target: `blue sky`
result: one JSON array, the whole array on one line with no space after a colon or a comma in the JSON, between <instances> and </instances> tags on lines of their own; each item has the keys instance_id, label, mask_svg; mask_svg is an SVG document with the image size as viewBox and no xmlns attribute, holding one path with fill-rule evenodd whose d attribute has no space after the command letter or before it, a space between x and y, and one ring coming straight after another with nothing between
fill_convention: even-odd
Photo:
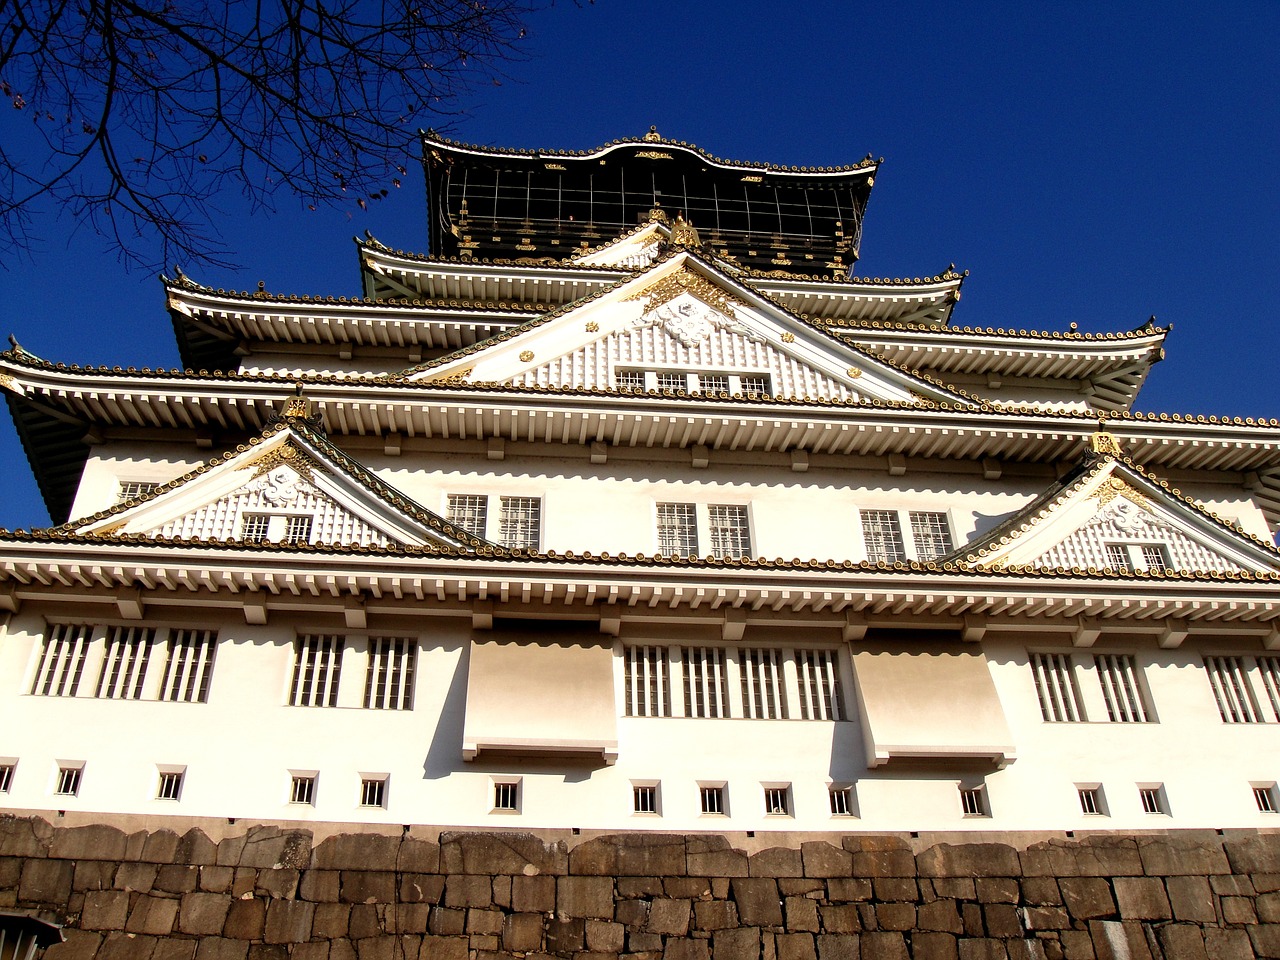
<instances>
[{"instance_id":1,"label":"blue sky","mask_svg":"<svg viewBox=\"0 0 1280 960\"><path fill-rule=\"evenodd\" d=\"M1123 330L1141 325L1151 313L1176 328L1138 403L1140 409L1250 416L1280 416L1280 387L1272 373L1277 340L1269 295L1280 254L1280 89L1273 46L1280 33L1280 3L1249 3L899 4L599 1L586 7L562 1L530 18L526 60L509 65L501 86L478 85L449 131L458 140L514 147L587 148L657 126L662 134L735 159L824 166L884 156L866 219L859 275L922 276L955 264L971 271L955 323L1039 329ZM0 276L5 312L0 329L50 361L168 367L179 362L157 279L125 270L97 239L65 219L43 225L45 242L29 261L10 262ZM425 206L417 163L402 189L369 210L311 211L283 196L275 212L250 214L235 195L223 197L223 239L246 269L239 272L188 269L195 279L216 286L251 290L262 279L271 292L358 295L360 274L351 238L367 229L392 247L425 250ZM0 423L0 526L29 528L49 522L11 423Z\"/></svg>"}]
</instances>

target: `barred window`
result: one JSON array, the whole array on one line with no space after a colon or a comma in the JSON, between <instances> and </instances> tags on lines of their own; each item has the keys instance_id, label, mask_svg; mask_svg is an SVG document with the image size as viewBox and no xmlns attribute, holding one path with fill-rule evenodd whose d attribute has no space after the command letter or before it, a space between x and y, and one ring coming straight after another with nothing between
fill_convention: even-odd
<instances>
[{"instance_id":1,"label":"barred window","mask_svg":"<svg viewBox=\"0 0 1280 960\"><path fill-rule=\"evenodd\" d=\"M946 513L940 512L912 511L909 516L914 544L916 549L917 559L923 561L932 560L949 554L953 548L951 533Z\"/></svg>"},{"instance_id":2,"label":"barred window","mask_svg":"<svg viewBox=\"0 0 1280 960\"><path fill-rule=\"evenodd\" d=\"M718 559L729 558L743 558L751 556L751 548L747 507L743 505L712 505L708 507L710 542L712 555Z\"/></svg>"},{"instance_id":3,"label":"barred window","mask_svg":"<svg viewBox=\"0 0 1280 960\"><path fill-rule=\"evenodd\" d=\"M307 635L298 637L295 642L295 657L289 704L297 706L324 706L333 707L337 705L344 642L342 637L332 636Z\"/></svg>"},{"instance_id":4,"label":"barred window","mask_svg":"<svg viewBox=\"0 0 1280 960\"><path fill-rule=\"evenodd\" d=\"M684 391L687 389L688 380L687 375L683 373L663 372L656 373L656 387L661 390Z\"/></svg>"},{"instance_id":5,"label":"barred window","mask_svg":"<svg viewBox=\"0 0 1280 960\"><path fill-rule=\"evenodd\" d=\"M723 648L711 647L686 647L682 649L683 671L683 687L686 717L720 718L729 716L728 684L725 668L725 652Z\"/></svg>"},{"instance_id":6,"label":"barred window","mask_svg":"<svg viewBox=\"0 0 1280 960\"><path fill-rule=\"evenodd\" d=\"M790 785L764 787L765 814L769 816L790 816L791 812L790 793Z\"/></svg>"},{"instance_id":7,"label":"barred window","mask_svg":"<svg viewBox=\"0 0 1280 960\"><path fill-rule=\"evenodd\" d=\"M1116 544L1106 544L1107 563L1109 567L1118 572L1129 572L1130 568L1129 554L1123 545Z\"/></svg>"},{"instance_id":8,"label":"barred window","mask_svg":"<svg viewBox=\"0 0 1280 960\"><path fill-rule=\"evenodd\" d=\"M1162 786L1157 785L1139 787L1139 796L1143 811L1147 814L1166 814L1167 810Z\"/></svg>"},{"instance_id":9,"label":"barred window","mask_svg":"<svg viewBox=\"0 0 1280 960\"><path fill-rule=\"evenodd\" d=\"M1280 657L1268 656L1257 658L1257 665L1273 716L1276 721L1280 721Z\"/></svg>"},{"instance_id":10,"label":"barred window","mask_svg":"<svg viewBox=\"0 0 1280 960\"><path fill-rule=\"evenodd\" d=\"M119 481L116 502L123 503L143 497L153 492L159 485L154 482L128 481Z\"/></svg>"},{"instance_id":11,"label":"barred window","mask_svg":"<svg viewBox=\"0 0 1280 960\"><path fill-rule=\"evenodd\" d=\"M94 697L114 699L138 699L142 697L154 632L152 628L132 627L114 627L109 632L106 653L100 669Z\"/></svg>"},{"instance_id":12,"label":"barred window","mask_svg":"<svg viewBox=\"0 0 1280 960\"><path fill-rule=\"evenodd\" d=\"M494 802L493 809L497 811L519 812L519 781L494 781Z\"/></svg>"},{"instance_id":13,"label":"barred window","mask_svg":"<svg viewBox=\"0 0 1280 960\"><path fill-rule=\"evenodd\" d=\"M0 793L9 793L11 788L16 764L12 762L0 763Z\"/></svg>"},{"instance_id":14,"label":"barred window","mask_svg":"<svg viewBox=\"0 0 1280 960\"><path fill-rule=\"evenodd\" d=\"M861 518L864 540L869 560L890 563L906 561L906 554L898 514L890 510L862 510Z\"/></svg>"},{"instance_id":15,"label":"barred window","mask_svg":"<svg viewBox=\"0 0 1280 960\"><path fill-rule=\"evenodd\" d=\"M741 392L748 395L766 395L771 393L770 384L770 378L766 375L744 375L740 377Z\"/></svg>"},{"instance_id":16,"label":"barred window","mask_svg":"<svg viewBox=\"0 0 1280 960\"><path fill-rule=\"evenodd\" d=\"M31 690L32 695L75 697L78 692L88 646L92 636L92 627L84 625L53 624L43 640L39 662Z\"/></svg>"},{"instance_id":17,"label":"barred window","mask_svg":"<svg viewBox=\"0 0 1280 960\"><path fill-rule=\"evenodd\" d=\"M1206 656L1204 662L1207 677L1223 722L1230 723L1260 723L1265 721L1248 680L1240 657Z\"/></svg>"},{"instance_id":18,"label":"barred window","mask_svg":"<svg viewBox=\"0 0 1280 960\"><path fill-rule=\"evenodd\" d=\"M698 380L699 389L704 393L725 393L729 392L729 377L726 375L699 375Z\"/></svg>"},{"instance_id":19,"label":"barred window","mask_svg":"<svg viewBox=\"0 0 1280 960\"><path fill-rule=\"evenodd\" d=\"M170 701L207 703L216 646L216 637L212 630L180 630L171 631L168 642L168 650L161 687L160 699Z\"/></svg>"},{"instance_id":20,"label":"barred window","mask_svg":"<svg viewBox=\"0 0 1280 960\"><path fill-rule=\"evenodd\" d=\"M415 666L417 642L406 639L374 638L369 642L369 656L366 676L364 704L365 708L408 710L412 709Z\"/></svg>"},{"instance_id":21,"label":"barred window","mask_svg":"<svg viewBox=\"0 0 1280 960\"><path fill-rule=\"evenodd\" d=\"M306 543L310 541L313 520L312 516L290 516L286 518L284 542L291 545Z\"/></svg>"},{"instance_id":22,"label":"barred window","mask_svg":"<svg viewBox=\"0 0 1280 960\"><path fill-rule=\"evenodd\" d=\"M849 786L833 786L829 787L829 803L832 816L848 817L853 815L853 788Z\"/></svg>"},{"instance_id":23,"label":"barred window","mask_svg":"<svg viewBox=\"0 0 1280 960\"><path fill-rule=\"evenodd\" d=\"M461 494L450 494L447 499L447 519L452 523L462 528L471 534L482 539L486 537L488 497L483 495Z\"/></svg>"},{"instance_id":24,"label":"barred window","mask_svg":"<svg viewBox=\"0 0 1280 960\"><path fill-rule=\"evenodd\" d=\"M968 787L960 786L959 793L962 815L966 817L985 817L989 815L986 803L985 791L983 787Z\"/></svg>"},{"instance_id":25,"label":"barred window","mask_svg":"<svg viewBox=\"0 0 1280 960\"><path fill-rule=\"evenodd\" d=\"M644 372L637 370L619 370L615 372L615 384L618 388L631 389L644 389Z\"/></svg>"},{"instance_id":26,"label":"barred window","mask_svg":"<svg viewBox=\"0 0 1280 960\"><path fill-rule=\"evenodd\" d=\"M261 543L267 541L270 520L270 516L266 514L246 514L242 516L241 527L241 540L246 543Z\"/></svg>"},{"instance_id":27,"label":"barred window","mask_svg":"<svg viewBox=\"0 0 1280 960\"><path fill-rule=\"evenodd\" d=\"M796 653L796 658L800 695L800 719L843 720L842 705L842 695L835 650L803 650Z\"/></svg>"},{"instance_id":28,"label":"barred window","mask_svg":"<svg viewBox=\"0 0 1280 960\"><path fill-rule=\"evenodd\" d=\"M161 771L159 777L157 799L178 801L180 797L184 778L184 771Z\"/></svg>"},{"instance_id":29,"label":"barred window","mask_svg":"<svg viewBox=\"0 0 1280 960\"><path fill-rule=\"evenodd\" d=\"M634 785L633 790L633 812L643 814L658 814L658 789L656 785Z\"/></svg>"},{"instance_id":30,"label":"barred window","mask_svg":"<svg viewBox=\"0 0 1280 960\"><path fill-rule=\"evenodd\" d=\"M81 785L83 767L78 765L60 765L55 784L55 794L62 796L77 796Z\"/></svg>"},{"instance_id":31,"label":"barred window","mask_svg":"<svg viewBox=\"0 0 1280 960\"><path fill-rule=\"evenodd\" d=\"M625 715L633 717L671 717L670 683L667 648L658 646L627 646L624 651L625 663Z\"/></svg>"},{"instance_id":32,"label":"barred window","mask_svg":"<svg viewBox=\"0 0 1280 960\"><path fill-rule=\"evenodd\" d=\"M1150 722L1150 710L1143 696L1133 656L1125 655L1096 655L1094 660L1110 722Z\"/></svg>"},{"instance_id":33,"label":"barred window","mask_svg":"<svg viewBox=\"0 0 1280 960\"><path fill-rule=\"evenodd\" d=\"M1078 798L1082 814L1090 816L1102 816L1102 806L1099 787L1078 787Z\"/></svg>"},{"instance_id":34,"label":"barred window","mask_svg":"<svg viewBox=\"0 0 1280 960\"><path fill-rule=\"evenodd\" d=\"M723 785L701 785L699 789L700 797L701 813L709 815L724 815L726 811L726 799L727 787Z\"/></svg>"},{"instance_id":35,"label":"barred window","mask_svg":"<svg viewBox=\"0 0 1280 960\"><path fill-rule=\"evenodd\" d=\"M1170 567L1167 549L1160 545L1147 544L1141 546L1141 553L1145 567L1151 571L1162 571Z\"/></svg>"},{"instance_id":36,"label":"barred window","mask_svg":"<svg viewBox=\"0 0 1280 960\"><path fill-rule=\"evenodd\" d=\"M1029 659L1043 720L1051 722L1078 722L1085 719L1083 704L1071 658L1067 654L1033 653Z\"/></svg>"},{"instance_id":37,"label":"barred window","mask_svg":"<svg viewBox=\"0 0 1280 960\"><path fill-rule=\"evenodd\" d=\"M787 719L787 711L781 665L781 651L774 649L740 649L738 653L743 710L743 717L754 719Z\"/></svg>"},{"instance_id":38,"label":"barred window","mask_svg":"<svg viewBox=\"0 0 1280 960\"><path fill-rule=\"evenodd\" d=\"M360 806L381 808L386 806L387 777L363 777L361 781Z\"/></svg>"},{"instance_id":39,"label":"barred window","mask_svg":"<svg viewBox=\"0 0 1280 960\"><path fill-rule=\"evenodd\" d=\"M538 498L502 496L500 500L500 526L499 543L511 548L537 550L540 542L540 512L541 502Z\"/></svg>"},{"instance_id":40,"label":"barred window","mask_svg":"<svg viewBox=\"0 0 1280 960\"><path fill-rule=\"evenodd\" d=\"M691 503L657 503L658 551L661 556L685 557L696 556L698 552L697 526L695 505Z\"/></svg>"},{"instance_id":41,"label":"barred window","mask_svg":"<svg viewBox=\"0 0 1280 960\"><path fill-rule=\"evenodd\" d=\"M291 776L290 797L290 804L314 805L316 782L317 777L313 774L295 774Z\"/></svg>"},{"instance_id":42,"label":"barred window","mask_svg":"<svg viewBox=\"0 0 1280 960\"><path fill-rule=\"evenodd\" d=\"M1252 790L1255 803L1259 812L1266 813L1276 813L1280 808L1277 804L1276 791L1276 785L1273 783L1265 785L1253 785Z\"/></svg>"}]
</instances>

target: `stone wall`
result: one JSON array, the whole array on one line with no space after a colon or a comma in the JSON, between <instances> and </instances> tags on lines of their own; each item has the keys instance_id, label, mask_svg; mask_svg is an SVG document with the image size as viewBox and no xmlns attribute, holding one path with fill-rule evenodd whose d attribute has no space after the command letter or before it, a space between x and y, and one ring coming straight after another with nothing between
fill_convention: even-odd
<instances>
[{"instance_id":1,"label":"stone wall","mask_svg":"<svg viewBox=\"0 0 1280 960\"><path fill-rule=\"evenodd\" d=\"M990 958L1212 958L1280 957L1280 834L1210 832L1006 839L1011 842L873 835L778 836L629 834L590 837L407 829L401 834L356 833L326 836L285 826L146 821L149 830L102 823L56 826L38 817L0 818L0 909L22 909L66 925L67 942L47 952L48 960L485 960L547 956L587 960L986 960Z\"/></svg>"}]
</instances>

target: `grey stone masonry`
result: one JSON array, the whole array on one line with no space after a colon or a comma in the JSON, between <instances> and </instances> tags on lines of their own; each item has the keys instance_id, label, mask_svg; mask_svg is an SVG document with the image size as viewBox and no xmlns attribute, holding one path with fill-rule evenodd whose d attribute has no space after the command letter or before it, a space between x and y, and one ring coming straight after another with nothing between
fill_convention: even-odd
<instances>
[{"instance_id":1,"label":"grey stone masonry","mask_svg":"<svg viewBox=\"0 0 1280 960\"><path fill-rule=\"evenodd\" d=\"M68 939L46 953L47 960L768 960L927 960L1143 958L1147 960L1280 958L1280 832L1170 832L1135 835L922 837L878 835L791 836L624 834L581 837L561 833L441 832L418 827L325 835L286 825L229 825L166 818L167 827L145 830L108 818L58 827L39 818L0 815L0 910L25 912L64 925Z\"/></svg>"}]
</instances>

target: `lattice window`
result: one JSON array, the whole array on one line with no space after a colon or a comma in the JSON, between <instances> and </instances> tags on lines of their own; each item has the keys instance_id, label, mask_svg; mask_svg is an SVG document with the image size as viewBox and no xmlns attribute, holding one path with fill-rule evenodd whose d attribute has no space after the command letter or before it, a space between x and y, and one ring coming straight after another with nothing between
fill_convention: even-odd
<instances>
[{"instance_id":1,"label":"lattice window","mask_svg":"<svg viewBox=\"0 0 1280 960\"><path fill-rule=\"evenodd\" d=\"M868 560L891 563L907 560L899 518L896 511L886 510L862 510L861 515L861 522Z\"/></svg>"},{"instance_id":2,"label":"lattice window","mask_svg":"<svg viewBox=\"0 0 1280 960\"><path fill-rule=\"evenodd\" d=\"M697 377L699 391L706 393L728 393L730 388L729 376L723 374L715 375L710 375L702 374Z\"/></svg>"},{"instance_id":3,"label":"lattice window","mask_svg":"<svg viewBox=\"0 0 1280 960\"><path fill-rule=\"evenodd\" d=\"M1168 552L1163 546L1154 544L1143 544L1140 548L1144 564L1147 570L1159 572L1170 568Z\"/></svg>"},{"instance_id":4,"label":"lattice window","mask_svg":"<svg viewBox=\"0 0 1280 960\"><path fill-rule=\"evenodd\" d=\"M291 545L295 545L309 542L312 530L313 518L309 516L287 516L285 524L284 542Z\"/></svg>"},{"instance_id":5,"label":"lattice window","mask_svg":"<svg viewBox=\"0 0 1280 960\"><path fill-rule=\"evenodd\" d=\"M369 641L369 657L366 674L364 707L368 708L406 710L412 709L415 666L417 646L416 641L405 639L374 638Z\"/></svg>"},{"instance_id":6,"label":"lattice window","mask_svg":"<svg viewBox=\"0 0 1280 960\"><path fill-rule=\"evenodd\" d=\"M731 558L744 558L751 556L751 547L747 507L743 505L710 505L708 511L711 554L718 559Z\"/></svg>"},{"instance_id":7,"label":"lattice window","mask_svg":"<svg viewBox=\"0 0 1280 960\"><path fill-rule=\"evenodd\" d=\"M162 680L160 700L206 703L213 670L217 636L210 630L183 630L172 630L168 643L168 651Z\"/></svg>"},{"instance_id":8,"label":"lattice window","mask_svg":"<svg viewBox=\"0 0 1280 960\"><path fill-rule=\"evenodd\" d=\"M643 371L635 370L619 370L615 372L615 385L621 389L643 389L645 384L645 377Z\"/></svg>"},{"instance_id":9,"label":"lattice window","mask_svg":"<svg viewBox=\"0 0 1280 960\"><path fill-rule=\"evenodd\" d=\"M667 648L658 646L627 646L624 651L625 663L625 715L631 717L671 717L670 683Z\"/></svg>"},{"instance_id":10,"label":"lattice window","mask_svg":"<svg viewBox=\"0 0 1280 960\"><path fill-rule=\"evenodd\" d=\"M289 704L297 706L337 706L344 641L338 636L307 635L298 637L295 643L295 657Z\"/></svg>"},{"instance_id":11,"label":"lattice window","mask_svg":"<svg viewBox=\"0 0 1280 960\"><path fill-rule=\"evenodd\" d=\"M450 494L447 499L447 519L471 534L482 539L486 537L488 497L483 495L461 494Z\"/></svg>"},{"instance_id":12,"label":"lattice window","mask_svg":"<svg viewBox=\"0 0 1280 960\"><path fill-rule=\"evenodd\" d=\"M1033 653L1029 659L1043 720L1051 722L1079 722L1085 719L1083 704L1073 663L1069 654Z\"/></svg>"},{"instance_id":13,"label":"lattice window","mask_svg":"<svg viewBox=\"0 0 1280 960\"><path fill-rule=\"evenodd\" d=\"M740 380L741 392L747 395L767 395L771 393L770 384L770 378L766 375L741 375Z\"/></svg>"},{"instance_id":14,"label":"lattice window","mask_svg":"<svg viewBox=\"0 0 1280 960\"><path fill-rule=\"evenodd\" d=\"M270 521L270 516L266 514L244 514L241 521L241 541L248 543L261 543L267 540Z\"/></svg>"},{"instance_id":15,"label":"lattice window","mask_svg":"<svg viewBox=\"0 0 1280 960\"><path fill-rule=\"evenodd\" d=\"M795 655L799 688L800 715L802 719L839 720L843 719L842 704L843 699L835 650L799 650Z\"/></svg>"},{"instance_id":16,"label":"lattice window","mask_svg":"<svg viewBox=\"0 0 1280 960\"><path fill-rule=\"evenodd\" d=\"M913 540L918 560L925 561L932 560L949 554L953 548L950 526L945 512L919 511L911 511L909 516Z\"/></svg>"},{"instance_id":17,"label":"lattice window","mask_svg":"<svg viewBox=\"0 0 1280 960\"><path fill-rule=\"evenodd\" d=\"M184 779L184 771L161 771L159 775L157 799L179 801Z\"/></svg>"},{"instance_id":18,"label":"lattice window","mask_svg":"<svg viewBox=\"0 0 1280 960\"><path fill-rule=\"evenodd\" d=\"M57 624L51 626L43 641L39 662L30 694L44 696L77 696L87 651L92 635L93 628L86 625L74 625Z\"/></svg>"},{"instance_id":19,"label":"lattice window","mask_svg":"<svg viewBox=\"0 0 1280 960\"><path fill-rule=\"evenodd\" d=\"M1222 719L1225 723L1261 723L1265 720L1248 680L1240 657L1206 656L1204 662L1207 677Z\"/></svg>"},{"instance_id":20,"label":"lattice window","mask_svg":"<svg viewBox=\"0 0 1280 960\"><path fill-rule=\"evenodd\" d=\"M696 508L693 503L657 503L658 548L659 554L663 556L688 557L697 555L698 547Z\"/></svg>"},{"instance_id":21,"label":"lattice window","mask_svg":"<svg viewBox=\"0 0 1280 960\"><path fill-rule=\"evenodd\" d=\"M765 786L764 791L764 811L767 816L791 816L791 801L790 794L791 790L789 785L781 785L779 786Z\"/></svg>"},{"instance_id":22,"label":"lattice window","mask_svg":"<svg viewBox=\"0 0 1280 960\"><path fill-rule=\"evenodd\" d=\"M538 498L502 496L500 500L500 527L499 542L505 546L516 549L538 550L540 539L540 518L541 502Z\"/></svg>"},{"instance_id":23,"label":"lattice window","mask_svg":"<svg viewBox=\"0 0 1280 960\"><path fill-rule=\"evenodd\" d=\"M1094 660L1110 722L1150 722L1150 710L1143 695L1133 657L1126 655L1096 655Z\"/></svg>"},{"instance_id":24,"label":"lattice window","mask_svg":"<svg viewBox=\"0 0 1280 960\"><path fill-rule=\"evenodd\" d=\"M158 483L137 481L119 481L116 502L123 503L137 499L152 493L158 487Z\"/></svg>"},{"instance_id":25,"label":"lattice window","mask_svg":"<svg viewBox=\"0 0 1280 960\"><path fill-rule=\"evenodd\" d=\"M686 391L688 387L688 377L685 373L659 372L656 375L656 387L661 390L682 391Z\"/></svg>"},{"instance_id":26,"label":"lattice window","mask_svg":"<svg viewBox=\"0 0 1280 960\"><path fill-rule=\"evenodd\" d=\"M1110 568L1119 572L1130 572L1130 564L1128 551L1124 546L1117 544L1106 544L1105 547L1107 558L1107 563Z\"/></svg>"},{"instance_id":27,"label":"lattice window","mask_svg":"<svg viewBox=\"0 0 1280 960\"><path fill-rule=\"evenodd\" d=\"M100 669L94 697L114 699L138 699L142 697L154 632L152 628L130 627L115 627L108 634L106 653Z\"/></svg>"},{"instance_id":28,"label":"lattice window","mask_svg":"<svg viewBox=\"0 0 1280 960\"><path fill-rule=\"evenodd\" d=\"M729 713L728 684L725 666L725 652L723 648L709 647L686 647L682 649L685 715L691 717L714 718L727 717Z\"/></svg>"},{"instance_id":29,"label":"lattice window","mask_svg":"<svg viewBox=\"0 0 1280 960\"><path fill-rule=\"evenodd\" d=\"M1276 721L1280 721L1280 657L1269 656L1257 658L1257 665L1273 716Z\"/></svg>"},{"instance_id":30,"label":"lattice window","mask_svg":"<svg viewBox=\"0 0 1280 960\"><path fill-rule=\"evenodd\" d=\"M782 659L781 651L776 649L740 649L738 654L743 712L744 717L754 719L787 719L787 710L781 663Z\"/></svg>"}]
</instances>

